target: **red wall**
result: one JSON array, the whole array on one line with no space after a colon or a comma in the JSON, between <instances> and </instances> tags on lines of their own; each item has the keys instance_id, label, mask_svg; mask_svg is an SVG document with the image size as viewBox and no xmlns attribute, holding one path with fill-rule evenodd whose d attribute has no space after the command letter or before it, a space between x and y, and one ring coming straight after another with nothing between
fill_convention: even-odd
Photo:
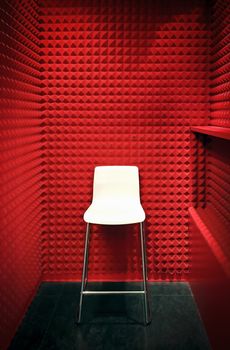
<instances>
[{"instance_id":1,"label":"red wall","mask_svg":"<svg viewBox=\"0 0 230 350\"><path fill-rule=\"evenodd\" d=\"M204 157L203 169L202 186L199 185L199 190L204 192L204 202L197 201L197 210L192 209L193 215L190 225L191 267L190 284L213 349L218 350L225 350L230 341L229 331L230 327L230 306L229 302L230 288L230 208L230 164L229 141L216 137L199 136L197 149L199 154ZM217 0L212 2L211 21L212 36L211 47L211 64L210 97L211 117L209 124L221 127L230 127L229 117L230 75L229 27L230 13L230 4L228 0ZM202 169L197 175L202 174Z\"/></svg>"},{"instance_id":2,"label":"red wall","mask_svg":"<svg viewBox=\"0 0 230 350\"><path fill-rule=\"evenodd\" d=\"M215 138L209 138L207 145L207 152L206 156L207 160L206 165L206 202L208 206L212 206L218 214L219 219L224 222L225 221L229 223L230 211L230 185L229 181L230 171L229 141ZM230 232L226 232L227 235Z\"/></svg>"},{"instance_id":3,"label":"red wall","mask_svg":"<svg viewBox=\"0 0 230 350\"><path fill-rule=\"evenodd\" d=\"M188 208L195 199L196 184L193 177L196 166L196 150L194 140L190 140L190 125L208 124L209 114L209 57L210 35L208 25L208 11L205 1L122 1L118 2L108 1L41 1L40 36L42 48L41 53L43 152L46 172L43 179L43 185L46 196L44 200L46 221L42 235L42 267L44 278L58 280L79 279L82 265L85 224L82 217L91 200L93 170L96 165L130 164L140 166L142 202L147 214L147 253L150 279L175 279L186 278L189 270L188 226ZM125 234L116 232L116 237L95 228L91 257L92 279L105 279L138 278L140 267L138 263L139 255L133 230L129 230ZM114 251L115 238L118 243L120 261Z\"/></svg>"},{"instance_id":4,"label":"red wall","mask_svg":"<svg viewBox=\"0 0 230 350\"><path fill-rule=\"evenodd\" d=\"M207 204L223 218L228 217L229 189L226 175L229 168L229 158L226 153L227 143L213 139L204 149L202 137L197 140L190 134L190 126L208 124L229 127L229 53L227 40L229 16L228 0L215 0L211 5L204 0L187 2L183 0L131 1L114 1L34 0L1 1L1 4L1 92L1 202L0 307L1 311L0 332L0 348L5 348L35 291L40 279L53 280L80 279L82 264L85 225L82 217L91 200L93 170L96 165L128 164L140 167L142 202L147 214L147 253L150 279L189 279L190 273L192 254L190 236L196 239L196 227L188 231L188 207L195 204L202 206ZM104 228L94 228L90 262L91 279L138 279L140 275L140 260L136 227L114 227L110 233ZM217 230L220 239L225 239L225 247L229 244L228 236ZM210 37L209 18L211 18L212 41ZM207 263L213 252L208 251Z\"/></svg>"},{"instance_id":5,"label":"red wall","mask_svg":"<svg viewBox=\"0 0 230 350\"><path fill-rule=\"evenodd\" d=\"M191 258L192 262L190 278L190 285L201 315L213 350L225 350L230 340L229 330L230 322L230 306L229 302L230 286L230 281L229 238L227 238L223 222L220 228L217 221L215 223L215 213L210 211L208 218L205 214L205 210L199 212L200 215L202 212L201 219L205 220L209 227L198 221L196 223L191 219L190 223L191 247ZM215 237L212 233L216 233Z\"/></svg>"},{"instance_id":6,"label":"red wall","mask_svg":"<svg viewBox=\"0 0 230 350\"><path fill-rule=\"evenodd\" d=\"M41 163L40 152L41 142L39 112L39 91L39 52L37 7L34 0L11 1L1 1L0 7L1 25L0 80L1 98L0 102L1 112L0 124L1 136L1 145L0 162L1 166L0 179L0 213L1 246L0 251L0 308L1 312L0 323L0 348L5 350L11 338L35 292L41 276L39 249L39 235L41 228Z\"/></svg>"},{"instance_id":7,"label":"red wall","mask_svg":"<svg viewBox=\"0 0 230 350\"><path fill-rule=\"evenodd\" d=\"M230 7L229 0L217 0L213 2L212 13L212 48L211 52L212 64L211 96L211 124L217 126L230 127L230 61L229 38Z\"/></svg>"}]
</instances>

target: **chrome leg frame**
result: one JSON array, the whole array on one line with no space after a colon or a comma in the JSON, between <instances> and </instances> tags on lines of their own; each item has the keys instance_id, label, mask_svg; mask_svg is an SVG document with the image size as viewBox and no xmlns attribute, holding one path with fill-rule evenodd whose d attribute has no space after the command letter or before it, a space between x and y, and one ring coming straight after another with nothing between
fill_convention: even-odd
<instances>
[{"instance_id":1,"label":"chrome leg frame","mask_svg":"<svg viewBox=\"0 0 230 350\"><path fill-rule=\"evenodd\" d=\"M85 242L84 255L83 267L82 276L81 286L80 297L79 307L78 314L78 318L77 322L80 323L81 321L82 310L83 296L86 284L88 269L88 258L89 252L88 254L89 246L90 227L90 223L87 223L86 234Z\"/></svg>"},{"instance_id":2,"label":"chrome leg frame","mask_svg":"<svg viewBox=\"0 0 230 350\"><path fill-rule=\"evenodd\" d=\"M148 297L147 280L147 266L146 249L146 245L144 229L144 222L141 222L140 225L141 246L142 264L143 281L144 297L144 309L145 319L145 323L148 324L150 323L150 313Z\"/></svg>"},{"instance_id":3,"label":"chrome leg frame","mask_svg":"<svg viewBox=\"0 0 230 350\"><path fill-rule=\"evenodd\" d=\"M137 290L115 291L87 291L86 288L88 268L89 245L90 227L90 223L87 223L85 243L83 267L82 276L79 307L77 322L80 323L81 321L82 312L83 296L85 295L112 294L116 295L117 294L143 294L144 298L144 308L145 324L150 324L150 311L148 298L147 279L147 266L146 251L146 247L144 229L144 222L141 222L140 225L141 247L142 264L143 282L143 290Z\"/></svg>"}]
</instances>

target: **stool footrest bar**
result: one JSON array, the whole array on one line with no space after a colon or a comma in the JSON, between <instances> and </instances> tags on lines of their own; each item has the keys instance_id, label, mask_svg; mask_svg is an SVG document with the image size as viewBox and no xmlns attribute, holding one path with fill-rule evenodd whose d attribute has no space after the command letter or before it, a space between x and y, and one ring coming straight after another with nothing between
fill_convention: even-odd
<instances>
[{"instance_id":1,"label":"stool footrest bar","mask_svg":"<svg viewBox=\"0 0 230 350\"><path fill-rule=\"evenodd\" d=\"M87 295L91 295L102 294L100 295L104 294L107 295L112 294L110 295L119 294L143 294L146 292L144 291L130 291L126 290L128 291L83 291L82 294Z\"/></svg>"}]
</instances>

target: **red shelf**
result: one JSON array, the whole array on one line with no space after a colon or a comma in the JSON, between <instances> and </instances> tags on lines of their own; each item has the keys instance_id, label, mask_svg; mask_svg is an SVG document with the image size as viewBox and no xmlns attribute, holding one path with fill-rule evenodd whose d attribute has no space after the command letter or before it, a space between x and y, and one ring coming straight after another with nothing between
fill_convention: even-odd
<instances>
[{"instance_id":1,"label":"red shelf","mask_svg":"<svg viewBox=\"0 0 230 350\"><path fill-rule=\"evenodd\" d=\"M230 128L219 127L213 126L192 126L191 129L191 131L201 133L207 135L213 136L225 139L230 140Z\"/></svg>"}]
</instances>

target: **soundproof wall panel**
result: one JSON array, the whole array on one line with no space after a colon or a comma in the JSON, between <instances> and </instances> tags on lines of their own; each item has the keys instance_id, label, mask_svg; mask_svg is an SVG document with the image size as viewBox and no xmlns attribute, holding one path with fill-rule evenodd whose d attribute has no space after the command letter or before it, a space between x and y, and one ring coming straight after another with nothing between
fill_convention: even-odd
<instances>
[{"instance_id":1,"label":"soundproof wall panel","mask_svg":"<svg viewBox=\"0 0 230 350\"><path fill-rule=\"evenodd\" d=\"M212 37L211 35L210 60L211 75L210 82L210 125L217 126L215 137L202 134L193 135L197 141L197 176L198 194L195 208L190 208L191 220L190 226L191 258L191 271L189 279L192 290L207 331L213 349L224 349L229 341L229 303L230 285L229 281L230 271L230 212L230 159L228 134L227 129L230 125L229 120L229 108L230 48L229 39L230 17L230 2L223 0L210 1L210 18ZM201 157L205 161L201 167Z\"/></svg>"},{"instance_id":2,"label":"soundproof wall panel","mask_svg":"<svg viewBox=\"0 0 230 350\"><path fill-rule=\"evenodd\" d=\"M1 21L1 64L0 68L1 112L0 124L1 134L1 151L0 155L1 169L0 177L1 181L1 216L0 283L0 308L1 312L0 325L0 348L5 350L35 292L41 276L39 249L39 236L41 228L41 204L40 200L41 188L41 143L39 111L40 107L40 88L39 69L38 6L34 0L26 0L6 1L2 0L0 5Z\"/></svg>"},{"instance_id":3,"label":"soundproof wall panel","mask_svg":"<svg viewBox=\"0 0 230 350\"><path fill-rule=\"evenodd\" d=\"M211 93L211 124L217 126L230 127L230 56L230 43L229 39L230 33L230 4L228 0L217 0L213 2L212 11L212 46L211 50L212 66Z\"/></svg>"},{"instance_id":4,"label":"soundproof wall panel","mask_svg":"<svg viewBox=\"0 0 230 350\"><path fill-rule=\"evenodd\" d=\"M82 266L85 231L83 215L92 198L93 170L96 165L136 165L140 168L142 202L147 215L146 226L148 268L150 279L185 279L189 271L188 207L196 200L197 193L196 162L197 146L190 134L190 125L207 125L209 116L209 56L210 34L208 24L208 13L205 1L186 2L182 1L115 1L54 1L40 1L41 78L42 155L44 164L43 187L44 224L42 234L42 269L45 280L79 280ZM93 227L90 255L89 278L94 279L140 279L140 253L137 228L131 225L130 227ZM203 167L203 157L201 153L199 168Z\"/></svg>"},{"instance_id":5,"label":"soundproof wall panel","mask_svg":"<svg viewBox=\"0 0 230 350\"><path fill-rule=\"evenodd\" d=\"M215 234L215 238L225 252L228 259L222 264L230 267L230 258L229 254L230 248L230 238L229 234L230 228L230 167L229 140L225 140L214 138L208 140L207 150L206 173L206 210L204 214L207 222L211 226L213 231Z\"/></svg>"},{"instance_id":6,"label":"soundproof wall panel","mask_svg":"<svg viewBox=\"0 0 230 350\"><path fill-rule=\"evenodd\" d=\"M229 140L225 140L213 137L208 137L205 142L206 156L206 209L205 213L207 222L212 228L216 239L224 250L228 253L230 246L229 232L230 226L230 172ZM230 93L229 85L230 77L230 45L229 41L230 29L230 5L228 1L221 1L217 0L213 2L212 11L212 60L211 65L212 69L211 82L211 124L217 126L230 127L229 103ZM228 258L225 265L229 265L229 254L225 253Z\"/></svg>"}]
</instances>

